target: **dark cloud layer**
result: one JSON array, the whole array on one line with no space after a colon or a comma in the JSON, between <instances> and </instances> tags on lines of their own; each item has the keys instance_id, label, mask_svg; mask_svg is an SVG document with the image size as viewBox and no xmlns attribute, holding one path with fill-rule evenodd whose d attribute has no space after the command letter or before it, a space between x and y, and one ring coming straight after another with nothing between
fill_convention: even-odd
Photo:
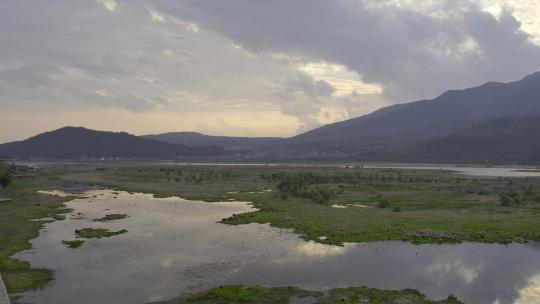
<instances>
[{"instance_id":1,"label":"dark cloud layer","mask_svg":"<svg viewBox=\"0 0 540 304\"><path fill-rule=\"evenodd\" d=\"M160 10L194 22L205 28L218 32L255 53L282 53L300 56L306 60L321 60L342 64L362 75L364 81L382 83L387 98L403 100L432 96L447 89L468 86L490 80L511 80L540 69L540 48L529 41L527 34L520 29L520 24L507 10L498 18L465 1L440 1L428 11L421 12L397 6L375 7L375 1L341 0L334 1L318 0L283 0L271 1L257 0L251 1L189 0L178 2L158 0L155 5Z\"/></svg>"}]
</instances>

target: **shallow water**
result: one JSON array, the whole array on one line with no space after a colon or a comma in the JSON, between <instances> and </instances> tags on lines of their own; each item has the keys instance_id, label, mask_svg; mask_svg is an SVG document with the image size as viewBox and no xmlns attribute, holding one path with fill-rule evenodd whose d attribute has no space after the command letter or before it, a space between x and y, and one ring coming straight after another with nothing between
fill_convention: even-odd
<instances>
[{"instance_id":1,"label":"shallow water","mask_svg":"<svg viewBox=\"0 0 540 304\"><path fill-rule=\"evenodd\" d=\"M426 165L422 166L418 165L396 164L372 164L364 166L366 168L378 168L382 169L386 168L395 169L428 170L436 170L449 171L459 175L493 177L540 177L540 170L515 167L470 167L464 166L440 165Z\"/></svg>"},{"instance_id":2,"label":"shallow water","mask_svg":"<svg viewBox=\"0 0 540 304\"><path fill-rule=\"evenodd\" d=\"M68 202L67 206L75 210L65 220L47 224L38 237L32 241L33 249L17 254L19 258L30 261L33 266L49 267L57 270L54 281L41 290L24 293L20 303L141 303L171 298L184 292L199 291L220 284L244 283L277 286L292 285L310 289L321 289L350 286L363 286L392 289L415 288L433 298L445 298L450 292L469 303L540 303L540 244L502 246L481 244L440 245L425 245L419 246L398 242L382 242L367 244L348 244L344 247L330 246L304 241L291 232L257 224L230 226L215 222L234 213L247 212L254 210L245 202L208 203L189 201L178 198L157 199L145 194L133 194L101 190L84 193L88 197ZM60 241L74 239L74 230L85 227L106 228L113 230L127 229L128 233L109 238L89 240L79 249L66 248ZM126 213L129 218L104 223L91 221L111 213Z\"/></svg>"}]
</instances>

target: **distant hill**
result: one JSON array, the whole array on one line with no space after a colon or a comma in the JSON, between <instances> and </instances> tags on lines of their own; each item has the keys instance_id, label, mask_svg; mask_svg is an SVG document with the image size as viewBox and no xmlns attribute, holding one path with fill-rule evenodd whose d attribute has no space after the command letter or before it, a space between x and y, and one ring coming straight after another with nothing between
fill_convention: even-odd
<instances>
[{"instance_id":1,"label":"distant hill","mask_svg":"<svg viewBox=\"0 0 540 304\"><path fill-rule=\"evenodd\" d=\"M420 144L411 151L411 159L435 162L450 160L455 162L474 163L536 163L540 163L540 115L533 116L496 118L455 132L450 135L426 142Z\"/></svg>"},{"instance_id":2,"label":"distant hill","mask_svg":"<svg viewBox=\"0 0 540 304\"><path fill-rule=\"evenodd\" d=\"M96 131L78 127L65 127L60 129L35 136L23 141L0 144L0 155L21 159L89 159L110 158L133 159L177 159L181 157L197 157L222 156L226 153L223 148L212 146L191 147L183 145L173 144L139 137L126 133Z\"/></svg>"},{"instance_id":3,"label":"distant hill","mask_svg":"<svg viewBox=\"0 0 540 304\"><path fill-rule=\"evenodd\" d=\"M499 163L540 164L539 150L540 124L540 71L517 81L506 83L491 82L477 87L449 91L434 99L390 106L364 116L324 126L290 138L258 138L211 136L193 132L166 133L139 137L125 133L100 132L81 128L68 127L39 135L23 141L0 145L0 155L21 158L73 159L111 157L145 159L176 159L180 157L216 157L231 160L290 161L341 161L389 161Z\"/></svg>"},{"instance_id":4,"label":"distant hill","mask_svg":"<svg viewBox=\"0 0 540 304\"><path fill-rule=\"evenodd\" d=\"M523 116L540 114L540 72L528 76L521 80L508 83L498 83L492 82L473 88L449 91L432 100L424 100L387 107L368 115L332 124L326 125L261 149L266 151L267 155L279 155L289 157L300 157L322 158L345 157L361 160L403 160L403 151L415 147L421 143L449 136L458 130L473 126L485 121L499 117L509 116ZM453 161L449 154L448 162Z\"/></svg>"},{"instance_id":5,"label":"distant hill","mask_svg":"<svg viewBox=\"0 0 540 304\"><path fill-rule=\"evenodd\" d=\"M141 136L144 138L162 141L174 144L182 144L190 146L204 146L213 145L222 147L229 150L238 150L249 149L263 145L274 143L282 138L272 137L239 137L217 136L212 136L194 132L171 132L155 135L149 135Z\"/></svg>"}]
</instances>

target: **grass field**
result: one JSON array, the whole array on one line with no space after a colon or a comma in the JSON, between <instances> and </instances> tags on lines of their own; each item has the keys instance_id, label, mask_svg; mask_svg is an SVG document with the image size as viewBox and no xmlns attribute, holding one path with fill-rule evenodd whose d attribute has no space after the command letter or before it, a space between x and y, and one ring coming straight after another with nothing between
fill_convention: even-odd
<instances>
[{"instance_id":1,"label":"grass field","mask_svg":"<svg viewBox=\"0 0 540 304\"><path fill-rule=\"evenodd\" d=\"M92 183L135 192L153 193L157 196L176 196L207 201L241 200L253 202L260 211L236 215L223 221L228 224L267 223L277 227L293 229L305 239L332 244L389 240L401 240L416 243L452 243L464 241L494 243L523 242L540 239L540 178L495 178L459 177L443 171L347 168L333 167L243 166L77 166L59 169L66 180Z\"/></svg>"},{"instance_id":2,"label":"grass field","mask_svg":"<svg viewBox=\"0 0 540 304\"><path fill-rule=\"evenodd\" d=\"M292 298L310 298L314 301L308 303L327 304L334 304L343 303L347 304L358 303L387 304L400 304L404 303L427 304L458 304L462 303L456 298L450 295L446 300L437 301L429 300L417 291L408 289L406 290L396 291L373 289L361 287L341 288L333 289L326 293L303 290L291 287L281 288L265 288L258 286L228 285L230 286L222 286L212 289L205 293L196 295L183 297L169 301L159 303L161 304L186 304L190 303L197 304L235 304L239 303L252 304L284 304L289 303Z\"/></svg>"}]
</instances>

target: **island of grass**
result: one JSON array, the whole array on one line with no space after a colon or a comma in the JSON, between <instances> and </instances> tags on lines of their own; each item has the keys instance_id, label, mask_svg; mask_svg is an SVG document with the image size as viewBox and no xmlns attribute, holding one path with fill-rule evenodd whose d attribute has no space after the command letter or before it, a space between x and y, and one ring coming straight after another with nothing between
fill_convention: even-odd
<instances>
[{"instance_id":1,"label":"island of grass","mask_svg":"<svg viewBox=\"0 0 540 304\"><path fill-rule=\"evenodd\" d=\"M78 238L100 238L111 237L116 235L123 234L129 232L125 229L124 229L117 231L110 231L109 229L97 228L82 228L84 229L79 229L75 230L75 233Z\"/></svg>"},{"instance_id":2,"label":"island of grass","mask_svg":"<svg viewBox=\"0 0 540 304\"><path fill-rule=\"evenodd\" d=\"M66 218L65 214L55 214L51 216L53 219L58 221L65 220Z\"/></svg>"},{"instance_id":3,"label":"island of grass","mask_svg":"<svg viewBox=\"0 0 540 304\"><path fill-rule=\"evenodd\" d=\"M82 240L63 240L62 243L66 245L70 248L78 248L84 244L84 241Z\"/></svg>"},{"instance_id":4,"label":"island of grass","mask_svg":"<svg viewBox=\"0 0 540 304\"><path fill-rule=\"evenodd\" d=\"M323 243L340 245L346 242L367 242L392 240L416 243L457 243L462 242L505 243L535 241L540 240L540 177L520 178L474 177L459 176L439 170L376 169L323 166L188 166L110 166L105 170L96 170L92 166L60 168L65 179L82 182L89 182L132 192L152 193L159 197L179 196L184 198L208 201L250 201L259 211L235 215L222 222L227 224L268 223L275 227L292 229L305 239Z\"/></svg>"},{"instance_id":5,"label":"island of grass","mask_svg":"<svg viewBox=\"0 0 540 304\"><path fill-rule=\"evenodd\" d=\"M307 291L292 287L278 288L266 288L258 286L230 285L228 286L221 286L210 290L204 293L163 302L158 303L163 304L236 304L240 303L251 304L262 304L291 303L291 298L311 298L305 303L324 304L361 303L384 304L400 304L404 303L425 304L463 304L457 298L451 295L447 299L438 301L426 299L424 295L415 290L408 289L399 291L374 289L362 287L340 288L333 289L328 292Z\"/></svg>"},{"instance_id":6,"label":"island of grass","mask_svg":"<svg viewBox=\"0 0 540 304\"><path fill-rule=\"evenodd\" d=\"M104 222L116 220L127 218L129 216L126 214L108 214L103 217L98 219L94 219L93 221L97 221Z\"/></svg>"}]
</instances>

